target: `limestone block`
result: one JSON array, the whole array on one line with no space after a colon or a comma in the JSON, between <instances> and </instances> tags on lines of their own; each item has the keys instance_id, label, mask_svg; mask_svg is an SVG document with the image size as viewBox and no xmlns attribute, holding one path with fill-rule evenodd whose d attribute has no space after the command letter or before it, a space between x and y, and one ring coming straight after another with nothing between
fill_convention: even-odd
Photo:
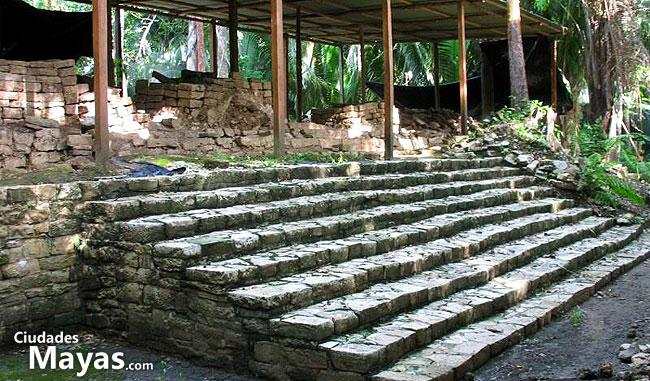
<instances>
[{"instance_id":1,"label":"limestone block","mask_svg":"<svg viewBox=\"0 0 650 381\"><path fill-rule=\"evenodd\" d=\"M34 137L33 133L23 132L18 131L14 129L13 136L13 140L16 150L20 152L30 152Z\"/></svg>"},{"instance_id":2,"label":"limestone block","mask_svg":"<svg viewBox=\"0 0 650 381\"><path fill-rule=\"evenodd\" d=\"M63 92L64 85L63 83L59 84L59 83L54 84L42 83L29 83L29 86L33 86L40 89L39 91L45 93L59 93Z\"/></svg>"},{"instance_id":3,"label":"limestone block","mask_svg":"<svg viewBox=\"0 0 650 381\"><path fill-rule=\"evenodd\" d=\"M93 138L89 135L69 135L67 138L67 144L75 148L76 149L91 150L93 145Z\"/></svg>"},{"instance_id":4,"label":"limestone block","mask_svg":"<svg viewBox=\"0 0 650 381\"><path fill-rule=\"evenodd\" d=\"M61 153L54 151L48 152L31 152L29 156L29 162L33 167L38 168L42 168L54 163L61 162Z\"/></svg>"},{"instance_id":5,"label":"limestone block","mask_svg":"<svg viewBox=\"0 0 650 381\"><path fill-rule=\"evenodd\" d=\"M24 155L20 155L22 156L15 156L3 158L2 167L9 169L13 169L24 168L26 167L27 161Z\"/></svg>"},{"instance_id":6,"label":"limestone block","mask_svg":"<svg viewBox=\"0 0 650 381\"><path fill-rule=\"evenodd\" d=\"M2 116L3 118L16 119L21 119L23 116L23 110L19 108L11 108L6 107L2 108Z\"/></svg>"},{"instance_id":7,"label":"limestone block","mask_svg":"<svg viewBox=\"0 0 650 381\"><path fill-rule=\"evenodd\" d=\"M4 266L0 267L0 273L6 278L17 278L36 273L40 270L38 262L36 259L22 259L15 262L8 264Z\"/></svg>"}]
</instances>

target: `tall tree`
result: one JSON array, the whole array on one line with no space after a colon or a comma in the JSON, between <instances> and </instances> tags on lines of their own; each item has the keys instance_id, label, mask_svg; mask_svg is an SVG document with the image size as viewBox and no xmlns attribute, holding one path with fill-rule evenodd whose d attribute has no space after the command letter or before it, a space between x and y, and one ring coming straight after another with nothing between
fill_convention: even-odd
<instances>
[{"instance_id":1,"label":"tall tree","mask_svg":"<svg viewBox=\"0 0 650 381\"><path fill-rule=\"evenodd\" d=\"M196 21L190 21L188 29L188 50L187 69L203 72L205 71L205 40L203 23Z\"/></svg>"},{"instance_id":2,"label":"tall tree","mask_svg":"<svg viewBox=\"0 0 650 381\"><path fill-rule=\"evenodd\" d=\"M522 40L520 0L508 0L508 33L509 65L511 88L511 93L513 104L518 105L529 100L525 64L525 59Z\"/></svg>"},{"instance_id":3,"label":"tall tree","mask_svg":"<svg viewBox=\"0 0 650 381\"><path fill-rule=\"evenodd\" d=\"M604 128L609 130L610 136L617 136L616 131L620 133L623 121L621 109L624 96L638 91L639 83L637 67L648 64L647 52L641 41L638 21L639 11L637 2L633 0L582 0L586 22L586 44L587 81L590 99L589 110L589 117L593 120L603 116Z\"/></svg>"}]
</instances>

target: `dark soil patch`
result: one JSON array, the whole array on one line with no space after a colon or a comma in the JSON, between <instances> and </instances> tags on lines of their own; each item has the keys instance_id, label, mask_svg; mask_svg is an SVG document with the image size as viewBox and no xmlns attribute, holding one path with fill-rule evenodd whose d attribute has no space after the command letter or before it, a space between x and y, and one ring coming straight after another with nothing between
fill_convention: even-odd
<instances>
[{"instance_id":1,"label":"dark soil patch","mask_svg":"<svg viewBox=\"0 0 650 381\"><path fill-rule=\"evenodd\" d=\"M476 380L485 381L514 381L535 379L568 380L576 379L580 370L586 368L597 371L601 364L609 362L613 365L615 375L619 372L629 370L629 366L621 363L617 358L619 345L633 341L633 335L640 344L650 342L650 261L646 261L604 289L596 296L579 306L582 313L582 319L574 318L580 313L575 310L567 314L530 338L503 353L494 359L476 373Z\"/></svg>"}]
</instances>

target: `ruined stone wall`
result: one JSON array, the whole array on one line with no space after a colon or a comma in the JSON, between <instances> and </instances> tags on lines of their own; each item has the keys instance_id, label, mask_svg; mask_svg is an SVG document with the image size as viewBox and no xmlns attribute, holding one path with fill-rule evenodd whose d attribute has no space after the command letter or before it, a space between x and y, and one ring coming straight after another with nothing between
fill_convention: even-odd
<instances>
[{"instance_id":1,"label":"ruined stone wall","mask_svg":"<svg viewBox=\"0 0 650 381\"><path fill-rule=\"evenodd\" d=\"M80 223L76 216L76 204L89 195L83 193L78 184L65 184L63 185L43 185L24 187L0 188L0 272L0 342L11 340L13 333L18 330L36 330L54 326L58 327L79 324L82 320L75 267L76 260L75 246L79 241Z\"/></svg>"},{"instance_id":2,"label":"ruined stone wall","mask_svg":"<svg viewBox=\"0 0 650 381\"><path fill-rule=\"evenodd\" d=\"M425 151L439 151L445 139L455 133L458 129L458 114L447 110L418 110L395 107L393 113L393 132L395 136L395 149L403 153L421 153ZM384 105L381 101L357 105L349 105L319 110L312 110L312 122L331 128L342 128L348 132L347 136L351 141L351 149L364 152L383 151L384 123Z\"/></svg>"},{"instance_id":3,"label":"ruined stone wall","mask_svg":"<svg viewBox=\"0 0 650 381\"><path fill-rule=\"evenodd\" d=\"M163 154L174 155L222 153L257 155L273 151L271 94L270 83L236 77L232 79L222 78L202 78L202 84L180 83L161 84L138 81L133 102L129 97L122 97L119 89L109 89L109 130L113 155ZM77 83L72 61L21 62L0 60L0 169L39 169L63 162L79 169L93 163L94 127L94 94L88 85ZM289 152L310 151L347 151L378 154L383 153L383 103L367 103L323 110L312 110L312 122L289 123L285 133L286 148ZM442 111L396 109L393 124L396 152L408 154L439 150L443 140L457 128L456 114Z\"/></svg>"},{"instance_id":4,"label":"ruined stone wall","mask_svg":"<svg viewBox=\"0 0 650 381\"><path fill-rule=\"evenodd\" d=\"M90 92L87 85L77 85L81 89L87 89L81 95L79 102L73 106L78 114L66 117L67 122L33 116L25 116L23 120L0 125L0 168L11 169L42 169L55 164L67 163L76 168L83 167L93 163L94 93ZM137 120L143 116L132 112L133 106L128 98L123 98L117 94L113 94L109 99L109 130L121 132L114 136L112 144L114 148L119 147L120 137L127 136L136 144L140 134L148 134Z\"/></svg>"},{"instance_id":5,"label":"ruined stone wall","mask_svg":"<svg viewBox=\"0 0 650 381\"><path fill-rule=\"evenodd\" d=\"M234 79L224 78L205 79L205 84L179 83L150 83L144 79L137 82L135 100L138 108L154 114L166 107L171 108L179 108L182 112L191 116L198 116L202 107L219 107L229 103L236 94L245 95L256 98L263 104L270 106L272 99L271 84L254 79L242 79L236 76Z\"/></svg>"},{"instance_id":6,"label":"ruined stone wall","mask_svg":"<svg viewBox=\"0 0 650 381\"><path fill-rule=\"evenodd\" d=\"M54 164L69 163L77 168L92 163L92 154L94 119L94 93L87 84L78 84L73 60L57 60L29 62L0 60L0 169L41 169ZM121 96L119 89L109 89L109 129L125 134L142 132L142 123L149 121L143 113L137 113L130 98Z\"/></svg>"},{"instance_id":7,"label":"ruined stone wall","mask_svg":"<svg viewBox=\"0 0 650 381\"><path fill-rule=\"evenodd\" d=\"M37 117L55 120L62 123L66 121L66 116L71 116L75 114L74 106L77 102L77 83L73 60L58 60L31 62L0 60L0 123L10 124L23 121L28 117Z\"/></svg>"}]
</instances>

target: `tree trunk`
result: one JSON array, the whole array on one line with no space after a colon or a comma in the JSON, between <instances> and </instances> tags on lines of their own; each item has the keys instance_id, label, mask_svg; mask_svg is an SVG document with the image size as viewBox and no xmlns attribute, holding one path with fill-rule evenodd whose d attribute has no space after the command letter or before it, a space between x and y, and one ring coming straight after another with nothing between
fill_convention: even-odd
<instances>
[{"instance_id":1,"label":"tree trunk","mask_svg":"<svg viewBox=\"0 0 650 381\"><path fill-rule=\"evenodd\" d=\"M516 106L529 100L528 91L525 64L525 58L523 49L521 25L520 0L508 0L508 36L509 64L511 91L511 94L513 106Z\"/></svg>"},{"instance_id":2,"label":"tree trunk","mask_svg":"<svg viewBox=\"0 0 650 381\"><path fill-rule=\"evenodd\" d=\"M189 21L188 34L188 57L186 67L187 69L196 71L205 72L205 43L203 23L195 21Z\"/></svg>"},{"instance_id":3,"label":"tree trunk","mask_svg":"<svg viewBox=\"0 0 650 381\"><path fill-rule=\"evenodd\" d=\"M648 64L648 54L640 38L639 26L637 22L640 11L636 0L581 0L585 21L585 59L587 66L586 76L589 93L589 108L586 117L592 121L601 120L603 130L611 139L619 136L623 131L634 132L633 121L625 117L626 111L623 96L640 93L640 83L636 75L637 68ZM619 153L612 151L609 159L615 159ZM635 144L631 142L635 149Z\"/></svg>"}]
</instances>

